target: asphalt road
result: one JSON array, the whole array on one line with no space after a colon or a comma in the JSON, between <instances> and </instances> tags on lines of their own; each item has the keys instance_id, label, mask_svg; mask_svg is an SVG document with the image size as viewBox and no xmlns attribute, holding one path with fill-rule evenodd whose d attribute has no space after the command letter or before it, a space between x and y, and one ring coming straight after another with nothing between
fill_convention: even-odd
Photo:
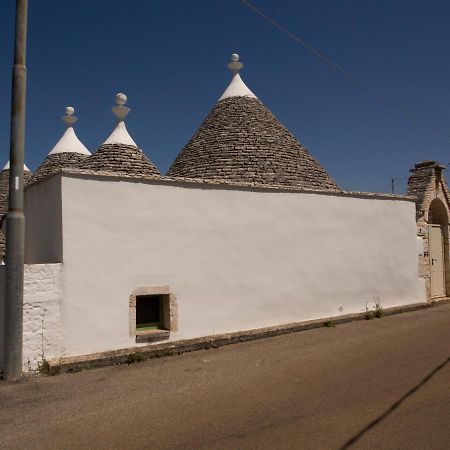
<instances>
[{"instance_id":1,"label":"asphalt road","mask_svg":"<svg viewBox=\"0 0 450 450\"><path fill-rule=\"evenodd\" d=\"M446 304L423 310L370 321L355 322L331 328L324 328L126 366L117 366L45 378L32 378L18 384L0 383L0 449L7 449L338 449L450 449L450 305Z\"/></svg>"}]
</instances>

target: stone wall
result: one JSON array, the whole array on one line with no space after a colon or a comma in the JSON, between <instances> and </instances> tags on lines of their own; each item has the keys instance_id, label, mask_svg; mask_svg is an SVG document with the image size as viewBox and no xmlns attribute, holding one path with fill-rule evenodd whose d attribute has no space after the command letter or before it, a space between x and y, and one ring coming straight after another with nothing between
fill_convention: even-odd
<instances>
[{"instance_id":1,"label":"stone wall","mask_svg":"<svg viewBox=\"0 0 450 450\"><path fill-rule=\"evenodd\" d=\"M450 278L449 243L449 238L448 225L450 214L450 194L447 183L443 174L444 166L435 161L424 161L419 163L411 170L412 174L408 181L408 195L416 197L416 209L417 235L421 244L419 251L418 272L420 277L425 280L427 299L431 301L431 272L429 246L429 224L434 223L440 223L445 226L447 222L447 228L444 232L444 237L446 276L446 283L447 297L450 292ZM445 209L441 209L446 217L433 217L430 209L432 202L437 200L440 201Z\"/></svg>"},{"instance_id":2,"label":"stone wall","mask_svg":"<svg viewBox=\"0 0 450 450\"><path fill-rule=\"evenodd\" d=\"M25 265L24 277L23 340L23 367L24 371L35 369L44 358L48 359L58 357L64 354L62 343L61 311L63 294L62 275L62 264L38 264L34 265ZM0 321L4 322L4 286L5 266L0 266ZM4 356L4 334L2 325L0 337L0 354ZM4 358L0 358L0 370L3 369Z\"/></svg>"}]
</instances>

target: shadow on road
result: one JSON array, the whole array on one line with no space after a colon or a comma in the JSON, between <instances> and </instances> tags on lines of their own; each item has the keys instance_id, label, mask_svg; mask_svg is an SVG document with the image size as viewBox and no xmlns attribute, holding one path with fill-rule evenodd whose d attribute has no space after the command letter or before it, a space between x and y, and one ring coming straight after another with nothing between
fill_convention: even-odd
<instances>
[{"instance_id":1,"label":"shadow on road","mask_svg":"<svg viewBox=\"0 0 450 450\"><path fill-rule=\"evenodd\" d=\"M435 375L445 367L450 361L450 356L447 359L433 370L415 386L404 395L388 409L382 414L371 422L365 427L356 434L343 445L339 450L344 450L348 449L352 446L359 440L369 431L376 426L381 422L393 412L408 398L417 391L425 384Z\"/></svg>"}]
</instances>

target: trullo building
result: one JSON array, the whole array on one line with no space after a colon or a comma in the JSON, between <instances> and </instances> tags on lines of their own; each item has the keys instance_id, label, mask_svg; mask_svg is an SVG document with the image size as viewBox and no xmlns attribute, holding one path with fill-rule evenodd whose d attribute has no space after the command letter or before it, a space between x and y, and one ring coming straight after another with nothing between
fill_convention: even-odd
<instances>
[{"instance_id":1,"label":"trullo building","mask_svg":"<svg viewBox=\"0 0 450 450\"><path fill-rule=\"evenodd\" d=\"M161 176L151 160L137 145L124 124L129 111L124 94L118 95L113 110L118 122L113 132L92 156L87 156L77 167L63 168L33 182L26 190L26 258L24 348L24 366L35 367L40 358L89 358L90 354L254 329L361 312L376 299L386 308L425 301L425 283L417 274L418 239L416 233L414 198L382 194L347 192L339 188L320 163L295 138L244 83L239 73L243 66L235 54L229 66L233 73L231 83L172 165L167 176Z\"/></svg>"}]
</instances>

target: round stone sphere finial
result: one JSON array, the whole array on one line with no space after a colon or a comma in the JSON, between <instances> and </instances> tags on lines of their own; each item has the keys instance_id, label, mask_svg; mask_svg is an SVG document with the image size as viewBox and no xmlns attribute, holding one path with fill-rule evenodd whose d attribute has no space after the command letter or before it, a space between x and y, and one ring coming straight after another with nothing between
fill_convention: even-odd
<instances>
[{"instance_id":1,"label":"round stone sphere finial","mask_svg":"<svg viewBox=\"0 0 450 450\"><path fill-rule=\"evenodd\" d=\"M116 94L116 99L115 97L116 103L117 105L122 106L127 102L127 96L123 93L120 93Z\"/></svg>"},{"instance_id":2,"label":"round stone sphere finial","mask_svg":"<svg viewBox=\"0 0 450 450\"><path fill-rule=\"evenodd\" d=\"M237 53L233 53L231 56L231 60L229 64L228 63L228 68L231 70L234 75L238 74L241 69L242 69L243 65L244 64L239 61L239 56Z\"/></svg>"},{"instance_id":3,"label":"round stone sphere finial","mask_svg":"<svg viewBox=\"0 0 450 450\"><path fill-rule=\"evenodd\" d=\"M79 119L73 115L75 111L73 107L71 106L67 106L65 109L65 116L62 117L63 122L68 126L70 127L71 126Z\"/></svg>"},{"instance_id":4,"label":"round stone sphere finial","mask_svg":"<svg viewBox=\"0 0 450 450\"><path fill-rule=\"evenodd\" d=\"M131 110L131 109L125 106L124 106L127 101L127 96L123 93L118 93L115 98L117 106L113 107L112 110L118 121L123 121L127 115L128 115Z\"/></svg>"}]
</instances>

